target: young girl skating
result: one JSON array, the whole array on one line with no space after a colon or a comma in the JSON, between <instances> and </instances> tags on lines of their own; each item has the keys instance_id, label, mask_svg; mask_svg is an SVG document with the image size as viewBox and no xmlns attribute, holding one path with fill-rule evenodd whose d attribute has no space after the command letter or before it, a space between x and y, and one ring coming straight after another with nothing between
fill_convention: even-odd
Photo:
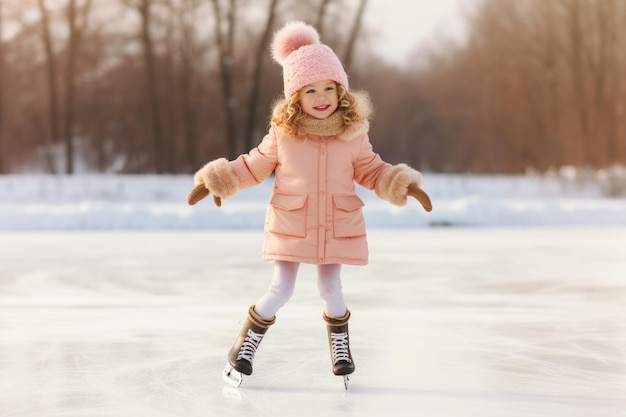
<instances>
[{"instance_id":1,"label":"young girl skating","mask_svg":"<svg viewBox=\"0 0 626 417\"><path fill-rule=\"evenodd\" d=\"M340 273L342 264L365 265L368 260L368 249L362 208L364 204L355 192L355 183L374 191L377 196L399 206L407 204L407 194L417 198L427 211L431 210L430 199L420 188L423 175L404 164L392 165L383 161L373 150L367 134L372 110L367 94L349 91L348 78L340 61L330 47L320 43L319 34L313 27L301 22L291 22L275 33L271 48L272 57L283 67L284 98L274 104L269 131L258 147L232 161L222 158L209 162L194 175L196 185L188 197L189 204L194 204L211 193L217 205L236 194L239 190L256 185L275 172L274 185L266 216L263 260L275 261L273 277L266 293L248 309L247 319L228 355L228 363L224 372L225 379L238 387L243 374L251 375L255 353L268 328L275 322L277 312L292 296L299 266L302 262L317 265L317 284L324 303L323 317L327 326L333 374L343 376L347 387L347 376L356 370L349 346L348 322L351 314L344 301Z\"/></svg>"}]
</instances>

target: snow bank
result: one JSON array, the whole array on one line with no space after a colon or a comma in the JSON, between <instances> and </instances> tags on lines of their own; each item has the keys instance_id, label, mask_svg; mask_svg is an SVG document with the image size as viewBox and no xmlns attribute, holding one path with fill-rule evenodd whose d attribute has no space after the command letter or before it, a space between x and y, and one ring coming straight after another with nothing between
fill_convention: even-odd
<instances>
[{"instance_id":1,"label":"snow bank","mask_svg":"<svg viewBox=\"0 0 626 417\"><path fill-rule=\"evenodd\" d=\"M191 207L186 204L186 196L193 183L190 175L165 176L85 175L75 176L9 175L0 177L0 230L86 230L109 229L122 230L261 229L272 184L269 180L258 186L243 191L235 197L225 202L221 208L214 207L210 199ZM368 227L488 226L523 226L626 225L626 198L606 198L606 182L581 180L579 176L471 176L426 174L424 188L431 196L434 206L432 213L425 213L416 201L410 201L406 207L398 208L378 199L372 192L362 189L357 190L365 203L365 214Z\"/></svg>"}]
</instances>

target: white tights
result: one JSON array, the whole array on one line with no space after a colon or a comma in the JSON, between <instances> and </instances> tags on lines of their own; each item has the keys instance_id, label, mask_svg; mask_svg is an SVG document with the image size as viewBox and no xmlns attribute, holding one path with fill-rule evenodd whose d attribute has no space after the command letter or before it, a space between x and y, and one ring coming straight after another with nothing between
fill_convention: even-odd
<instances>
[{"instance_id":1,"label":"white tights","mask_svg":"<svg viewBox=\"0 0 626 417\"><path fill-rule=\"evenodd\" d=\"M293 294L298 270L300 264L296 262L282 261L275 261L274 273L272 281L268 290L257 303L255 307L255 312L265 319L271 319L284 304L290 299ZM346 313L347 309L342 292L342 285L340 276L341 268L340 264L317 265L317 284L320 295L324 302L324 311L328 317L343 317Z\"/></svg>"}]
</instances>

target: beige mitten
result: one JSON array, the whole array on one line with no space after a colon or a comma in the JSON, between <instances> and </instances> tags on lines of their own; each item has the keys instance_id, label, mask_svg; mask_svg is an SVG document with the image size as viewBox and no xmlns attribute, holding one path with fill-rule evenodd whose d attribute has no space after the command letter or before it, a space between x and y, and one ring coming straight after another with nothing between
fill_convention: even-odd
<instances>
[{"instance_id":1,"label":"beige mitten","mask_svg":"<svg viewBox=\"0 0 626 417\"><path fill-rule=\"evenodd\" d=\"M423 178L420 172L404 164L399 164L393 166L384 173L378 181L375 188L376 193L379 197L388 201L395 205L400 206L406 205L408 196L416 198L427 212L432 211L432 204L428 195L420 188Z\"/></svg>"},{"instance_id":2,"label":"beige mitten","mask_svg":"<svg viewBox=\"0 0 626 417\"><path fill-rule=\"evenodd\" d=\"M212 192L215 205L220 207L222 199L226 199L235 195L239 189L239 182L237 177L233 172L225 158L219 158L208 163L194 174L194 181L195 185L192 191L188 194L187 199L188 204L193 205L207 196Z\"/></svg>"}]
</instances>

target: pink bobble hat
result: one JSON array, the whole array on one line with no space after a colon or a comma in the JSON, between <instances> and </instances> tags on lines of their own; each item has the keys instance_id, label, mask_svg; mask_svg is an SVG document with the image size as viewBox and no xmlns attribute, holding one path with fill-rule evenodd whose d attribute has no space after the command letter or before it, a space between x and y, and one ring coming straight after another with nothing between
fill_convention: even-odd
<instances>
[{"instance_id":1,"label":"pink bobble hat","mask_svg":"<svg viewBox=\"0 0 626 417\"><path fill-rule=\"evenodd\" d=\"M288 98L305 86L316 81L330 79L342 85L348 90L348 77L341 62L331 48L321 43L319 34L315 28L301 21L296 21L288 23L275 33L271 47L271 53L274 60L283 67L284 91L285 97Z\"/></svg>"}]
</instances>

